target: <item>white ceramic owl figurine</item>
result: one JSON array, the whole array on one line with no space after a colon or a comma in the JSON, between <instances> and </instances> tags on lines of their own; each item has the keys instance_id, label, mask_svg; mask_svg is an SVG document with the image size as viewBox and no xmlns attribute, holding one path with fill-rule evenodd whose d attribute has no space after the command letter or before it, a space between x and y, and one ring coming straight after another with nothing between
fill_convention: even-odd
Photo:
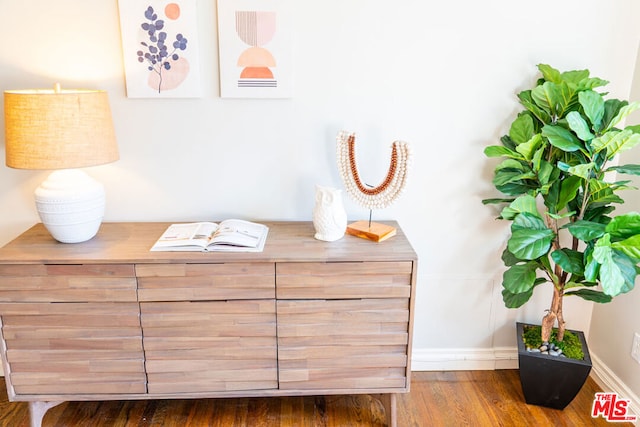
<instances>
[{"instance_id":1,"label":"white ceramic owl figurine","mask_svg":"<svg viewBox=\"0 0 640 427\"><path fill-rule=\"evenodd\" d=\"M343 205L342 196L342 190L328 187L316 185L315 206L313 212L313 222L316 233L314 237L319 240L328 241L334 241L343 237L345 233L347 225L347 216Z\"/></svg>"}]
</instances>

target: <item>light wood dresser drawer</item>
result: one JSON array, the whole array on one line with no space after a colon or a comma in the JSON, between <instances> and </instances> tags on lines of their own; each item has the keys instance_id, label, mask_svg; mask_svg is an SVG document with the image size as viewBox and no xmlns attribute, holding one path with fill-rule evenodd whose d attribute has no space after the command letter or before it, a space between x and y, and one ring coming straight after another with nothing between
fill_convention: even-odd
<instances>
[{"instance_id":1,"label":"light wood dresser drawer","mask_svg":"<svg viewBox=\"0 0 640 427\"><path fill-rule=\"evenodd\" d=\"M275 298L275 265L271 263L231 263L229 264L136 264L136 271L138 282L138 296L140 301L178 301L246 299Z\"/></svg>"},{"instance_id":2,"label":"light wood dresser drawer","mask_svg":"<svg viewBox=\"0 0 640 427\"><path fill-rule=\"evenodd\" d=\"M121 264L56 265L35 264L31 265L0 265L0 315L1 333L5 344L9 378L16 394L35 394L132 393L146 392L142 338L139 322L139 308L136 299L136 282L133 265Z\"/></svg>"},{"instance_id":3,"label":"light wood dresser drawer","mask_svg":"<svg viewBox=\"0 0 640 427\"><path fill-rule=\"evenodd\" d=\"M277 385L277 364L275 300L254 300L141 303L142 323L149 393L172 393L275 389Z\"/></svg>"},{"instance_id":4,"label":"light wood dresser drawer","mask_svg":"<svg viewBox=\"0 0 640 427\"><path fill-rule=\"evenodd\" d=\"M318 298L326 299L339 298L410 298L413 262L339 262L313 263L277 263L276 272L277 281L276 286L278 299L295 299Z\"/></svg>"},{"instance_id":5,"label":"light wood dresser drawer","mask_svg":"<svg viewBox=\"0 0 640 427\"><path fill-rule=\"evenodd\" d=\"M278 350L280 389L333 389L401 388L407 386L407 348L409 336L409 299L354 299L350 300L307 300L277 301L278 323Z\"/></svg>"},{"instance_id":6,"label":"light wood dresser drawer","mask_svg":"<svg viewBox=\"0 0 640 427\"><path fill-rule=\"evenodd\" d=\"M63 302L136 301L136 280L133 265L127 264L59 265L33 264L35 265L0 265L0 279L2 283L0 290L0 302Z\"/></svg>"},{"instance_id":7,"label":"light wood dresser drawer","mask_svg":"<svg viewBox=\"0 0 640 427\"><path fill-rule=\"evenodd\" d=\"M145 393L146 387L138 304L134 302L122 303L0 303L2 334L6 347L6 356L9 368L9 375L16 394Z\"/></svg>"},{"instance_id":8,"label":"light wood dresser drawer","mask_svg":"<svg viewBox=\"0 0 640 427\"><path fill-rule=\"evenodd\" d=\"M412 261L401 262L372 262L278 263L276 267L277 312L278 322L278 352L280 389L328 390L337 389L383 389L407 387L408 350L410 329L410 302L413 268Z\"/></svg>"}]
</instances>

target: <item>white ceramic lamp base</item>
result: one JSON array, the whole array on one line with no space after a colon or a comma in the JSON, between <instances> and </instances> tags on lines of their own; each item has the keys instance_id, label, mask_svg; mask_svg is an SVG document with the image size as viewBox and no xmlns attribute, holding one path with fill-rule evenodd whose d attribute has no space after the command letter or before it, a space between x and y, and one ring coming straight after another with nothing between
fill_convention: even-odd
<instances>
[{"instance_id":1,"label":"white ceramic lamp base","mask_svg":"<svg viewBox=\"0 0 640 427\"><path fill-rule=\"evenodd\" d=\"M54 238L63 243L77 243L86 241L95 236L103 219L105 208L105 194L103 185L82 171L75 169L54 171L35 191L35 200L38 213L42 222Z\"/></svg>"}]
</instances>

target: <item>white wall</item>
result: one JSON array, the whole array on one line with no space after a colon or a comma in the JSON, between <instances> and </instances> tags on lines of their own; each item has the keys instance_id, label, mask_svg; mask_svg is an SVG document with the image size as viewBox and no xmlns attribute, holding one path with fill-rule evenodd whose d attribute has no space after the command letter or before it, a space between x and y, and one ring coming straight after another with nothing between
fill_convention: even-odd
<instances>
[{"instance_id":1,"label":"white wall","mask_svg":"<svg viewBox=\"0 0 640 427\"><path fill-rule=\"evenodd\" d=\"M505 310L500 295L501 266L500 256L508 225L493 220L497 212L483 206L480 199L495 196L491 183L493 163L482 156L483 147L497 142L519 110L515 94L536 81L536 63L549 63L561 69L590 68L594 75L611 80L608 91L621 98L628 97L640 32L640 8L634 0L582 0L518 2L512 0L410 1L349 0L293 1L295 93L291 100L221 100L218 89L217 29L215 1L198 0L200 49L205 95L199 99L127 99L125 92L117 2L26 0L0 3L0 90L49 86L59 80L63 86L108 89L121 153L119 162L89 170L106 185L108 200L106 221L217 219L229 217L310 220L315 183L341 187L335 164L335 135L341 128L358 132L359 159L366 182L378 183L386 170L390 142L397 138L411 142L415 156L413 173L406 193L393 207L374 213L374 218L396 218L408 234L420 258L414 346L417 355L426 356L450 349L482 351L514 346L514 320L539 321L550 297L550 289L536 291L536 303L519 312ZM46 173L0 168L0 243L5 243L37 220L31 194ZM592 306L580 303L567 306L569 327L588 331ZM347 209L351 220L366 218L367 211L346 199Z\"/></svg>"},{"instance_id":2,"label":"white wall","mask_svg":"<svg viewBox=\"0 0 640 427\"><path fill-rule=\"evenodd\" d=\"M617 298L610 304L598 305L594 307L590 333L591 339L590 345L591 351L597 354L603 364L610 370L610 374L614 381L622 382L635 396L636 405L640 404L640 363L631 358L631 351L634 333L640 333L640 317L637 312L640 305L640 289L635 291ZM626 203L620 207L620 211L640 211L640 191L629 191L625 196ZM640 100L640 48L638 54L630 99L635 100ZM631 150L622 154L619 163L624 164L640 164L640 150ZM618 179L632 179L634 187L640 188L640 177L619 174ZM640 112L636 112L627 120L627 124L640 124ZM640 413L640 406L636 408L636 413ZM636 288L640 288L636 283Z\"/></svg>"}]
</instances>

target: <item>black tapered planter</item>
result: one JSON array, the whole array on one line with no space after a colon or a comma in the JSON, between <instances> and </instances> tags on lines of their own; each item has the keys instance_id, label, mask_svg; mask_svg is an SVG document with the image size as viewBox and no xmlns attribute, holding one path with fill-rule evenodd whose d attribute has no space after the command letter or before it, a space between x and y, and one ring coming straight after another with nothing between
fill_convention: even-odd
<instances>
[{"instance_id":1,"label":"black tapered planter","mask_svg":"<svg viewBox=\"0 0 640 427\"><path fill-rule=\"evenodd\" d=\"M585 338L583 333L579 331L570 331L578 336L584 353L584 359L580 360L531 352L526 350L522 337L525 324L517 322L517 337L520 379L526 403L541 406L557 409L564 409L576 396L588 378L592 365Z\"/></svg>"}]
</instances>

